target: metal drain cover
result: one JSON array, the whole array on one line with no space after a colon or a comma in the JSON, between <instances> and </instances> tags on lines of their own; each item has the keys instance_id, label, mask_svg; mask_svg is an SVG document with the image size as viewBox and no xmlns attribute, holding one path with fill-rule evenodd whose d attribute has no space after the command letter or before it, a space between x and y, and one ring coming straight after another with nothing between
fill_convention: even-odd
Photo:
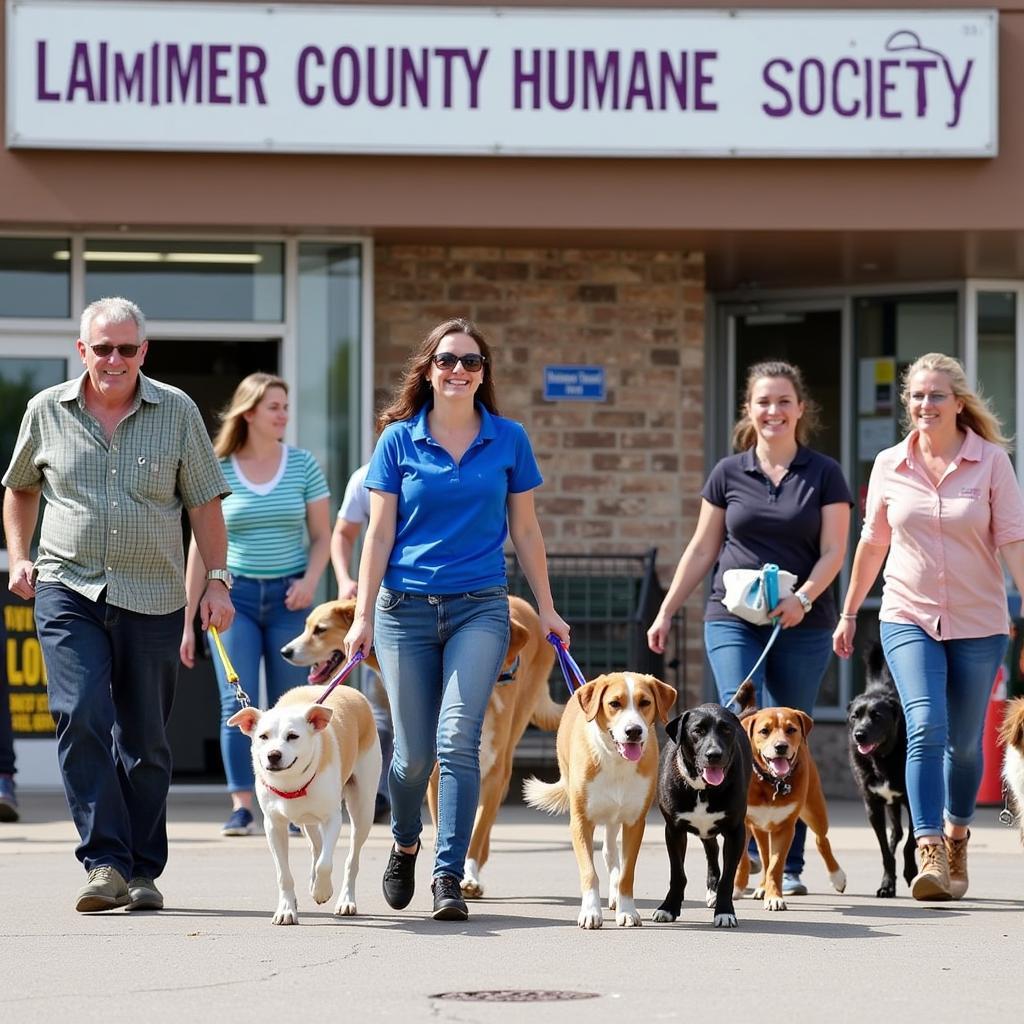
<instances>
[{"instance_id":1,"label":"metal drain cover","mask_svg":"<svg viewBox=\"0 0 1024 1024\"><path fill-rule=\"evenodd\" d=\"M559 990L546 990L514 989L512 990L489 990L444 992L434 994L431 998L457 1001L476 1002L491 1002L514 1003L558 1001L568 1001L597 998L600 993Z\"/></svg>"}]
</instances>

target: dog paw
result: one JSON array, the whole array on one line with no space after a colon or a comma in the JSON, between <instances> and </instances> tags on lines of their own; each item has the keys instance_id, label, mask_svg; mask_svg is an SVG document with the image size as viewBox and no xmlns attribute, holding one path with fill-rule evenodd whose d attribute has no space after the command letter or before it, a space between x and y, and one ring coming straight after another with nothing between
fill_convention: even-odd
<instances>
[{"instance_id":1,"label":"dog paw","mask_svg":"<svg viewBox=\"0 0 1024 1024\"><path fill-rule=\"evenodd\" d=\"M708 888L706 891L705 898L706 906L713 909L717 901L717 889Z\"/></svg>"},{"instance_id":2,"label":"dog paw","mask_svg":"<svg viewBox=\"0 0 1024 1024\"><path fill-rule=\"evenodd\" d=\"M619 896L616 889L612 888L609 893L608 902L608 909L613 912L617 909L619 902Z\"/></svg>"},{"instance_id":3,"label":"dog paw","mask_svg":"<svg viewBox=\"0 0 1024 1024\"><path fill-rule=\"evenodd\" d=\"M580 928L589 929L598 929L602 927L603 923L603 916L600 911L596 912L589 910L581 910L578 919L578 924Z\"/></svg>"},{"instance_id":4,"label":"dog paw","mask_svg":"<svg viewBox=\"0 0 1024 1024\"><path fill-rule=\"evenodd\" d=\"M616 924L620 927L640 927L642 924L640 913L634 908L632 911L620 910L616 913Z\"/></svg>"},{"instance_id":5,"label":"dog paw","mask_svg":"<svg viewBox=\"0 0 1024 1024\"><path fill-rule=\"evenodd\" d=\"M464 878L461 883L461 890L464 896L471 898L481 898L484 894L484 887L478 879L472 878Z\"/></svg>"},{"instance_id":6,"label":"dog paw","mask_svg":"<svg viewBox=\"0 0 1024 1024\"><path fill-rule=\"evenodd\" d=\"M885 881L876 891L876 898L895 898L896 886L894 881Z\"/></svg>"},{"instance_id":7,"label":"dog paw","mask_svg":"<svg viewBox=\"0 0 1024 1024\"><path fill-rule=\"evenodd\" d=\"M734 887L733 892L733 899L741 899L745 897L745 889L738 887Z\"/></svg>"},{"instance_id":8,"label":"dog paw","mask_svg":"<svg viewBox=\"0 0 1024 1024\"><path fill-rule=\"evenodd\" d=\"M357 914L357 907L355 901L351 899L340 899L336 905L334 911L335 916L353 916Z\"/></svg>"},{"instance_id":9,"label":"dog paw","mask_svg":"<svg viewBox=\"0 0 1024 1024\"><path fill-rule=\"evenodd\" d=\"M841 868L830 874L830 880L835 890L840 893L844 893L847 883L847 878L845 873Z\"/></svg>"},{"instance_id":10,"label":"dog paw","mask_svg":"<svg viewBox=\"0 0 1024 1024\"><path fill-rule=\"evenodd\" d=\"M310 893L316 904L320 905L329 901L333 894L333 885L329 874L326 877L315 879L310 889Z\"/></svg>"},{"instance_id":11,"label":"dog paw","mask_svg":"<svg viewBox=\"0 0 1024 1024\"><path fill-rule=\"evenodd\" d=\"M294 900L283 897L280 901L272 919L273 925L298 925L298 920L297 908Z\"/></svg>"},{"instance_id":12,"label":"dog paw","mask_svg":"<svg viewBox=\"0 0 1024 1024\"><path fill-rule=\"evenodd\" d=\"M765 890L764 886L760 886L755 888L751 895L751 899L759 900L763 899L765 894Z\"/></svg>"},{"instance_id":13,"label":"dog paw","mask_svg":"<svg viewBox=\"0 0 1024 1024\"><path fill-rule=\"evenodd\" d=\"M716 928L737 928L737 919L735 914L726 913L724 914L715 914L713 923Z\"/></svg>"},{"instance_id":14,"label":"dog paw","mask_svg":"<svg viewBox=\"0 0 1024 1024\"><path fill-rule=\"evenodd\" d=\"M656 923L669 923L674 922L677 918L679 914L673 914L670 910L660 907L652 912L651 916L651 920Z\"/></svg>"},{"instance_id":15,"label":"dog paw","mask_svg":"<svg viewBox=\"0 0 1024 1024\"><path fill-rule=\"evenodd\" d=\"M765 898L763 906L766 911L785 911L787 907L785 900L781 896Z\"/></svg>"}]
</instances>

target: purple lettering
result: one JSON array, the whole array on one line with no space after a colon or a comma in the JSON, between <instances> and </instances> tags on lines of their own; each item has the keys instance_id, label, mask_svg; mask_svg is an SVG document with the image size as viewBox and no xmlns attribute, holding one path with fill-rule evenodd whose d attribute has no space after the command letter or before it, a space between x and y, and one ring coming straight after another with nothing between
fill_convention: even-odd
<instances>
[{"instance_id":1,"label":"purple lettering","mask_svg":"<svg viewBox=\"0 0 1024 1024\"><path fill-rule=\"evenodd\" d=\"M792 74L793 66L786 60L779 57L768 62L763 69L762 75L764 83L770 88L778 92L782 97L782 106L773 107L766 102L762 104L762 109L765 114L771 117L782 117L787 116L792 112L793 106L791 97L786 87L772 78L773 70L776 66L788 74Z\"/></svg>"},{"instance_id":2,"label":"purple lettering","mask_svg":"<svg viewBox=\"0 0 1024 1024\"><path fill-rule=\"evenodd\" d=\"M357 102L360 89L360 68L358 55L352 47L344 46L335 51L332 62L332 90L335 101L341 106L351 106ZM347 93L343 93L342 72L342 61L346 59L349 66L349 89Z\"/></svg>"},{"instance_id":3,"label":"purple lettering","mask_svg":"<svg viewBox=\"0 0 1024 1024\"><path fill-rule=\"evenodd\" d=\"M680 51L679 56L680 65L678 76L672 61L672 55L666 51L661 51L659 61L659 109L666 110L667 104L668 85L674 90L679 109L683 110L687 109L687 88L686 83L688 55L685 51Z\"/></svg>"},{"instance_id":4,"label":"purple lettering","mask_svg":"<svg viewBox=\"0 0 1024 1024\"><path fill-rule=\"evenodd\" d=\"M140 52L135 55L129 72L126 66L124 55L120 53L114 53L114 103L120 103L123 94L126 99L140 103L144 103L144 54ZM137 96L133 97L132 92L137 89Z\"/></svg>"},{"instance_id":5,"label":"purple lettering","mask_svg":"<svg viewBox=\"0 0 1024 1024\"><path fill-rule=\"evenodd\" d=\"M695 51L695 101L693 109L698 110L718 110L717 101L704 98L704 88L714 84L713 74L704 72L704 62L716 61L718 57L717 51Z\"/></svg>"},{"instance_id":6,"label":"purple lettering","mask_svg":"<svg viewBox=\"0 0 1024 1024\"><path fill-rule=\"evenodd\" d=\"M99 101L105 103L108 101L108 51L109 45L106 41L99 42Z\"/></svg>"},{"instance_id":7,"label":"purple lettering","mask_svg":"<svg viewBox=\"0 0 1024 1024\"><path fill-rule=\"evenodd\" d=\"M897 110L891 110L887 104L888 94L896 89L896 83L890 80L889 73L891 69L900 67L900 60L881 60L879 64L879 117L886 119L898 119L902 117L902 113Z\"/></svg>"},{"instance_id":8,"label":"purple lettering","mask_svg":"<svg viewBox=\"0 0 1024 1024\"><path fill-rule=\"evenodd\" d=\"M158 106L160 102L159 95L159 44L154 42L151 46L151 56L150 79L151 88L150 93L150 106Z\"/></svg>"},{"instance_id":9,"label":"purple lettering","mask_svg":"<svg viewBox=\"0 0 1024 1024\"><path fill-rule=\"evenodd\" d=\"M452 63L455 58L465 56L466 50L459 48L438 48L434 50L435 56L441 57L443 64L443 82L442 103L443 109L450 109L453 104L453 95L452 82L453 68Z\"/></svg>"},{"instance_id":10,"label":"purple lettering","mask_svg":"<svg viewBox=\"0 0 1024 1024\"><path fill-rule=\"evenodd\" d=\"M312 59L320 69L324 67L324 57L322 51L314 46L307 46L300 51L297 70L298 90L301 101L308 106L317 106L322 102L326 88L322 85L316 85L314 91L310 92L308 80L308 64Z\"/></svg>"},{"instance_id":11,"label":"purple lettering","mask_svg":"<svg viewBox=\"0 0 1024 1024\"><path fill-rule=\"evenodd\" d=\"M182 48L172 42L166 46L165 90L164 97L166 103L175 103L175 88L182 103L193 102L197 104L203 103L202 90L202 69L203 47L197 43L187 48L187 60L183 60ZM194 99L189 95L194 90Z\"/></svg>"},{"instance_id":12,"label":"purple lettering","mask_svg":"<svg viewBox=\"0 0 1024 1024\"><path fill-rule=\"evenodd\" d=\"M256 96L256 102L260 105L266 105L266 99L263 86L262 78L267 66L267 56L261 47L249 45L240 45L239 50L239 103L245 106L248 102L248 89L251 84ZM255 58L255 67L249 67L250 58Z\"/></svg>"},{"instance_id":13,"label":"purple lettering","mask_svg":"<svg viewBox=\"0 0 1024 1024\"><path fill-rule=\"evenodd\" d=\"M611 90L609 109L615 110L619 109L619 64L620 56L617 50L605 52L603 67L599 62L595 51L587 49L582 53L582 109L589 110L593 105L598 109L604 109L604 100L606 91ZM592 105L591 90L595 93L596 101Z\"/></svg>"},{"instance_id":14,"label":"purple lettering","mask_svg":"<svg viewBox=\"0 0 1024 1024\"><path fill-rule=\"evenodd\" d=\"M474 65L469 51L464 51L464 58L466 65L470 88L469 109L477 109L479 104L479 82L485 62L489 53L489 49L485 48L480 51L479 61Z\"/></svg>"},{"instance_id":15,"label":"purple lettering","mask_svg":"<svg viewBox=\"0 0 1024 1024\"><path fill-rule=\"evenodd\" d=\"M528 105L535 110L540 109L540 52L537 48L528 52L532 55L532 68L528 71L524 69L523 58L523 51L516 47L513 57L513 71L514 109L524 109L523 92L524 84L528 84L532 89L532 102Z\"/></svg>"},{"instance_id":16,"label":"purple lettering","mask_svg":"<svg viewBox=\"0 0 1024 1024\"><path fill-rule=\"evenodd\" d=\"M37 101L57 101L61 99L60 93L48 90L46 84L47 42L40 39L37 43Z\"/></svg>"},{"instance_id":17,"label":"purple lettering","mask_svg":"<svg viewBox=\"0 0 1024 1024\"><path fill-rule=\"evenodd\" d=\"M565 77L566 81L566 88L562 97L557 96L558 62L558 50L551 49L547 51L548 102L555 110L564 111L570 109L575 101L576 51L572 50L567 51L567 57Z\"/></svg>"},{"instance_id":18,"label":"purple lettering","mask_svg":"<svg viewBox=\"0 0 1024 1024\"><path fill-rule=\"evenodd\" d=\"M853 117L860 111L860 101L855 99L850 107L842 106L840 100L841 92L839 80L841 70L848 67L852 76L857 77L860 73L858 63L850 58L840 58L833 67L832 78L833 107L837 114L844 117Z\"/></svg>"},{"instance_id":19,"label":"purple lettering","mask_svg":"<svg viewBox=\"0 0 1024 1024\"><path fill-rule=\"evenodd\" d=\"M223 66L223 58L231 52L232 46L223 44L210 44L208 48L208 86L207 91L209 104L231 104L231 95L219 92L220 81L229 75L229 69Z\"/></svg>"},{"instance_id":20,"label":"purple lettering","mask_svg":"<svg viewBox=\"0 0 1024 1024\"><path fill-rule=\"evenodd\" d=\"M825 71L824 64L819 59L811 58L801 64L799 75L799 87L798 92L800 109L805 115L814 116L820 113L824 108L826 100L825 91ZM815 88L817 92L816 105L809 104L808 96Z\"/></svg>"},{"instance_id":21,"label":"purple lettering","mask_svg":"<svg viewBox=\"0 0 1024 1024\"><path fill-rule=\"evenodd\" d=\"M73 100L77 91L84 90L88 102L95 102L96 98L91 73L91 64L88 51L88 44L84 42L77 42L74 47L66 99Z\"/></svg>"},{"instance_id":22,"label":"purple lettering","mask_svg":"<svg viewBox=\"0 0 1024 1024\"><path fill-rule=\"evenodd\" d=\"M371 45L368 49L367 60L367 95L371 104L378 107L386 107L392 104L394 97L394 47L386 47L387 62L386 89L382 92L378 92L377 57L377 47Z\"/></svg>"},{"instance_id":23,"label":"purple lettering","mask_svg":"<svg viewBox=\"0 0 1024 1024\"><path fill-rule=\"evenodd\" d=\"M420 61L418 68L415 66L413 52L403 47L400 57L400 105L404 108L409 106L410 81L422 108L429 107L429 76L428 72L429 52L427 48L422 48L419 52Z\"/></svg>"},{"instance_id":24,"label":"purple lettering","mask_svg":"<svg viewBox=\"0 0 1024 1024\"><path fill-rule=\"evenodd\" d=\"M650 79L648 71L645 51L638 50L633 53L632 65L630 69L629 81L623 108L629 110L634 109L634 99L640 99L647 110L652 110L654 105Z\"/></svg>"},{"instance_id":25,"label":"purple lettering","mask_svg":"<svg viewBox=\"0 0 1024 1024\"><path fill-rule=\"evenodd\" d=\"M952 120L946 123L946 128L953 128L959 123L962 99L975 61L971 58L967 63L962 77L958 82L954 77L950 63L945 61L945 68L948 80L953 93L953 109Z\"/></svg>"},{"instance_id":26,"label":"purple lettering","mask_svg":"<svg viewBox=\"0 0 1024 1024\"><path fill-rule=\"evenodd\" d=\"M934 60L909 60L905 61L907 67L915 71L917 78L916 85L917 117L925 117L927 109L927 95L926 74L927 70L938 66L938 62Z\"/></svg>"}]
</instances>

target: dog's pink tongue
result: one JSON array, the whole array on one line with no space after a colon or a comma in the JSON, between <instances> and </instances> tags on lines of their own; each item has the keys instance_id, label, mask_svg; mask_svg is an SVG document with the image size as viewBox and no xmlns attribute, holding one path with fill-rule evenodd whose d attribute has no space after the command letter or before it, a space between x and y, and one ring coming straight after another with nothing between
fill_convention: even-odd
<instances>
[{"instance_id":1,"label":"dog's pink tongue","mask_svg":"<svg viewBox=\"0 0 1024 1024\"><path fill-rule=\"evenodd\" d=\"M869 755L877 748L878 744L874 743L875 744L858 744L857 747L859 753L863 755Z\"/></svg>"},{"instance_id":2,"label":"dog's pink tongue","mask_svg":"<svg viewBox=\"0 0 1024 1024\"><path fill-rule=\"evenodd\" d=\"M782 778L789 774L791 766L788 759L779 757L771 759L770 763L774 774L778 777Z\"/></svg>"},{"instance_id":3,"label":"dog's pink tongue","mask_svg":"<svg viewBox=\"0 0 1024 1024\"><path fill-rule=\"evenodd\" d=\"M637 762L641 758L643 751L643 744L634 742L627 742L620 745L620 752L624 758L632 762Z\"/></svg>"},{"instance_id":4,"label":"dog's pink tongue","mask_svg":"<svg viewBox=\"0 0 1024 1024\"><path fill-rule=\"evenodd\" d=\"M702 774L705 782L709 785L714 786L721 784L725 776L725 772L723 768L719 766L708 766L703 769Z\"/></svg>"}]
</instances>

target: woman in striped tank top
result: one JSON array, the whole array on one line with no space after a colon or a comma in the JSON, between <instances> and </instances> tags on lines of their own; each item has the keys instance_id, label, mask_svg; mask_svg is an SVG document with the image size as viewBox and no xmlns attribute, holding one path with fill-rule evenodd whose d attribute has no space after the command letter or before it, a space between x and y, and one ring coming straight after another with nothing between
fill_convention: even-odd
<instances>
[{"instance_id":1,"label":"woman in striped tank top","mask_svg":"<svg viewBox=\"0 0 1024 1024\"><path fill-rule=\"evenodd\" d=\"M237 610L233 626L222 638L230 660L251 690L258 684L260 659L264 660L268 703L271 707L286 690L305 682L306 670L283 661L280 648L303 630L304 620L329 557L330 532L327 482L312 453L283 443L289 413L287 384L280 377L256 372L242 380L222 418L214 447L232 492L222 503L228 535L228 568L233 577L232 600ZM221 831L226 836L252 834L254 782L248 736L224 724L238 706L222 665L215 659L221 706L221 749L233 811ZM188 668L194 664L194 615L205 581L206 569L193 540L190 546L186 576L188 602L180 658Z\"/></svg>"}]
</instances>

